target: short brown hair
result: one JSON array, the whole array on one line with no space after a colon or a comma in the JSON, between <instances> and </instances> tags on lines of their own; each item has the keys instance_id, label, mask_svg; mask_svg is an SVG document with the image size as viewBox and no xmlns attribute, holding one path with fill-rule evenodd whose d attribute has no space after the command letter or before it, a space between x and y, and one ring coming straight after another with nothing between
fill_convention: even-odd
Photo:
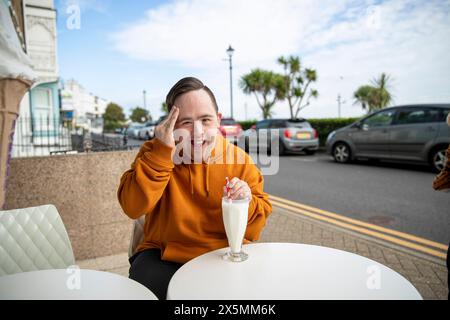
<instances>
[{"instance_id":1,"label":"short brown hair","mask_svg":"<svg viewBox=\"0 0 450 320\"><path fill-rule=\"evenodd\" d=\"M201 89L205 90L210 97L213 103L216 112L218 112L218 106L214 95L211 90L198 79L194 77L185 77L178 81L170 90L166 97L166 102L168 109L168 113L173 106L176 99L181 95L188 92L196 90L201 90Z\"/></svg>"}]
</instances>

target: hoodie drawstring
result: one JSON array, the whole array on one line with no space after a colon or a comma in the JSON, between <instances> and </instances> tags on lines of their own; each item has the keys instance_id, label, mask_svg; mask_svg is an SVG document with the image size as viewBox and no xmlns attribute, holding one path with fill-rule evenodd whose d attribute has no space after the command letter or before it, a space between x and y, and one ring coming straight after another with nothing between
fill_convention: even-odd
<instances>
[{"instance_id":1,"label":"hoodie drawstring","mask_svg":"<svg viewBox=\"0 0 450 320\"><path fill-rule=\"evenodd\" d=\"M206 194L208 198L209 196L209 190L210 192L209 183L209 165L207 162L206 167L205 183L206 189ZM191 194L192 198L194 194L194 185L192 180L192 174L190 165L188 165L189 177L189 181Z\"/></svg>"},{"instance_id":2,"label":"hoodie drawstring","mask_svg":"<svg viewBox=\"0 0 450 320\"><path fill-rule=\"evenodd\" d=\"M206 189L207 197L209 197L209 163L207 163L206 166Z\"/></svg>"},{"instance_id":3,"label":"hoodie drawstring","mask_svg":"<svg viewBox=\"0 0 450 320\"><path fill-rule=\"evenodd\" d=\"M190 165L188 165L189 176L189 180L191 191L191 195L193 198L194 192L194 186L192 180L192 175Z\"/></svg>"}]
</instances>

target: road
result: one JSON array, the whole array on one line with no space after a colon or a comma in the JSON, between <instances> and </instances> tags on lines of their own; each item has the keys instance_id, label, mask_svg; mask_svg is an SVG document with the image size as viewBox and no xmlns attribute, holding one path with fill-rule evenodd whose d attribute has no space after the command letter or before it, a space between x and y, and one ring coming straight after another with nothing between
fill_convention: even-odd
<instances>
[{"instance_id":1,"label":"road","mask_svg":"<svg viewBox=\"0 0 450 320\"><path fill-rule=\"evenodd\" d=\"M396 163L359 161L351 164L336 164L331 157L324 153L318 153L312 156L302 155L291 155L280 157L279 172L275 175L265 177L265 190L270 194L348 217L446 244L450 243L450 193L437 192L432 189L432 181L435 175L426 166ZM129 140L127 145L140 145L144 141L134 140Z\"/></svg>"},{"instance_id":2,"label":"road","mask_svg":"<svg viewBox=\"0 0 450 320\"><path fill-rule=\"evenodd\" d=\"M414 235L445 244L450 243L450 193L446 193L434 191L431 186L435 174L429 171L426 166L380 162L374 163L361 161L350 164L336 164L331 157L321 152L313 156L299 155L291 155L280 158L280 168L278 174L271 176L265 176L265 190L270 194L305 204L345 216Z\"/></svg>"}]
</instances>

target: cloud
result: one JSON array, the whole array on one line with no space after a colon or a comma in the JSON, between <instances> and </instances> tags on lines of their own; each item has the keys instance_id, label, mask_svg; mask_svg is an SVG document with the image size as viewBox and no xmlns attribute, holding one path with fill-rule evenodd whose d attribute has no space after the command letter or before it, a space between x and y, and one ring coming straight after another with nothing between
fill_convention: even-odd
<instances>
[{"instance_id":1,"label":"cloud","mask_svg":"<svg viewBox=\"0 0 450 320\"><path fill-rule=\"evenodd\" d=\"M189 67L209 67L217 64L224 57L226 46L230 43L239 50L239 54L235 58L237 63L242 63L246 64L255 61L264 61L276 59L279 55L285 53L296 52L299 44L307 33L317 28L313 23L314 17L324 25L329 21L333 13L332 7L338 9L341 5L336 5L334 1L328 1L325 5L331 9L323 10L316 6L314 1L267 1L253 0L239 1L229 0L207 1L192 0L175 2L147 11L144 18L112 36L116 49L134 58L150 61L161 60L176 62Z\"/></svg>"},{"instance_id":2,"label":"cloud","mask_svg":"<svg viewBox=\"0 0 450 320\"><path fill-rule=\"evenodd\" d=\"M347 102L343 107L343 116L354 116L362 113L361 109L352 105L352 92L382 72L386 72L393 77L392 89L397 103L434 102L450 102L450 80L447 75L450 65L448 54L450 47L450 3L446 1L412 1L394 0L382 2L366 1L306 1L219 0L215 1L184 0L170 2L147 11L143 18L125 26L122 30L111 35L111 40L115 49L133 59L146 63L167 63L185 70L193 70L213 88L223 105L229 105L228 71L224 61L226 48L230 43L236 50L233 60L236 114L238 118L244 118L243 104L247 104L251 118L260 113L253 97L244 96L237 85L237 78L256 67L282 71L275 61L279 56L293 54L301 56L304 64L317 70L319 79L315 86L319 91L319 98L304 110L304 116L321 117L337 115L337 94L341 94ZM279 103L274 111L277 116L289 115L286 104ZM156 99L163 100L163 95Z\"/></svg>"}]
</instances>

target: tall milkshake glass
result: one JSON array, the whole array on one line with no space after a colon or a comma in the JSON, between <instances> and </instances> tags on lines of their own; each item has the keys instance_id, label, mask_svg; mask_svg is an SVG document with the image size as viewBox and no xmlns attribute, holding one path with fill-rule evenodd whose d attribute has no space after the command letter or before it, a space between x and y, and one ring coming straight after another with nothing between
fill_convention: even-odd
<instances>
[{"instance_id":1,"label":"tall milkshake glass","mask_svg":"<svg viewBox=\"0 0 450 320\"><path fill-rule=\"evenodd\" d=\"M223 220L228 241L230 249L230 251L225 254L224 257L233 262L240 262L244 261L249 257L246 253L242 251L242 245L248 221L248 208L250 200L248 198L236 200L229 199L228 197L222 197L222 208Z\"/></svg>"}]
</instances>

